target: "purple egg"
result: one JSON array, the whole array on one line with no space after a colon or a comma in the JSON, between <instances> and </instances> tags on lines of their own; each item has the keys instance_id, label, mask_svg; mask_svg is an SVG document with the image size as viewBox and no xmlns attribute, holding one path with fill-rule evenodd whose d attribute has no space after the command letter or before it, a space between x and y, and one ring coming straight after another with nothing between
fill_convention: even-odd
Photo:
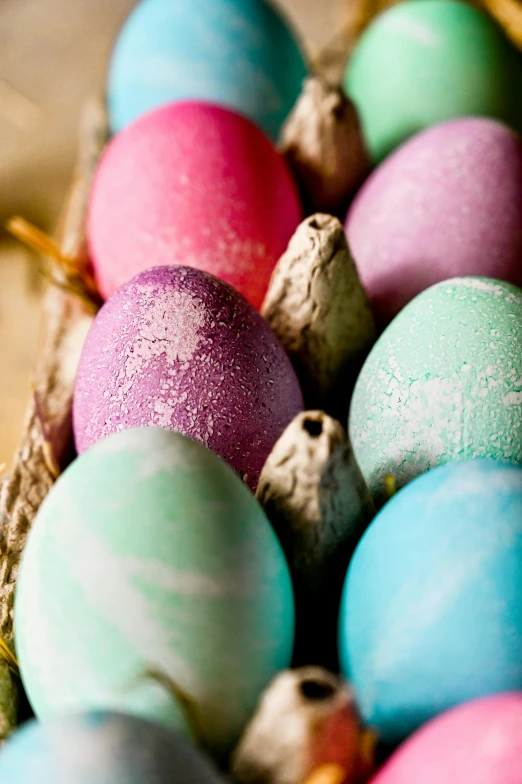
<instances>
[{"instance_id":1,"label":"purple egg","mask_svg":"<svg viewBox=\"0 0 522 784\"><path fill-rule=\"evenodd\" d=\"M522 142L516 134L499 122L480 118L466 118L442 123L419 134L403 145L380 165L361 188L349 211L345 226L350 246L362 281L369 295L377 318L383 327L416 295L433 284L452 277L473 275L491 277L522 286Z\"/></svg>"},{"instance_id":2,"label":"purple egg","mask_svg":"<svg viewBox=\"0 0 522 784\"><path fill-rule=\"evenodd\" d=\"M223 458L254 488L268 454L286 426L303 408L302 394L292 366L281 344L259 313L231 286L200 270L181 266L153 268L140 273L116 292L103 306L92 325L81 356L74 392L73 421L76 446L79 454L110 433L129 428L152 425L176 430L204 444Z\"/></svg>"}]
</instances>

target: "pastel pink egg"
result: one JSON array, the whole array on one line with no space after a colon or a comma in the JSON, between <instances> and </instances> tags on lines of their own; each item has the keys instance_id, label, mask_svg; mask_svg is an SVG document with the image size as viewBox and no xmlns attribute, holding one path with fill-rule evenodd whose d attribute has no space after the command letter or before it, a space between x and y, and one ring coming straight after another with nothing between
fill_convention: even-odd
<instances>
[{"instance_id":1,"label":"pastel pink egg","mask_svg":"<svg viewBox=\"0 0 522 784\"><path fill-rule=\"evenodd\" d=\"M522 286L522 141L515 133L497 121L479 118L465 118L442 123L419 134L404 144L378 167L361 188L350 208L345 226L349 243L362 281L368 292L378 321L384 326L416 295L433 284L452 277L473 275L491 277Z\"/></svg>"},{"instance_id":2,"label":"pastel pink egg","mask_svg":"<svg viewBox=\"0 0 522 784\"><path fill-rule=\"evenodd\" d=\"M187 265L209 272L231 284L257 308L261 305L273 269L301 219L301 208L295 184L284 160L263 133L249 120L229 110L212 104L191 101L171 104L147 114L117 135L109 145L101 161L93 184L88 221L88 240L94 272L103 297L108 298L115 290L142 270L159 265Z\"/></svg>"},{"instance_id":3,"label":"pastel pink egg","mask_svg":"<svg viewBox=\"0 0 522 784\"><path fill-rule=\"evenodd\" d=\"M372 780L372 784L522 784L522 691L491 696L470 702L443 714L423 727L401 746Z\"/></svg>"},{"instance_id":4,"label":"pastel pink egg","mask_svg":"<svg viewBox=\"0 0 522 784\"><path fill-rule=\"evenodd\" d=\"M76 378L73 403L73 425L76 447L79 454L112 433L141 426L154 426L177 431L205 445L229 463L252 488L256 487L259 474L273 446L287 425L304 407L297 377L283 347L265 320L241 295L225 282L195 268L162 266L141 272L116 292L103 306L92 324L83 349Z\"/></svg>"}]
</instances>

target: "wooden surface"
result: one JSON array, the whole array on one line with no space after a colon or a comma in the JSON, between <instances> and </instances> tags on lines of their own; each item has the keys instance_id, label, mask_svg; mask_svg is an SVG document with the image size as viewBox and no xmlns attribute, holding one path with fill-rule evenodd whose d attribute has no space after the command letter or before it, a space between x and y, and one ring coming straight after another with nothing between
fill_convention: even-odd
<instances>
[{"instance_id":1,"label":"wooden surface","mask_svg":"<svg viewBox=\"0 0 522 784\"><path fill-rule=\"evenodd\" d=\"M20 214L52 232L68 185L75 155L77 125L81 108L88 94L102 93L107 62L113 37L134 2L128 0L0 0L0 223L2 227L11 215ZM38 344L42 283L36 271L36 260L0 233L0 462L9 463L19 435L30 388L31 375ZM303 36L309 51L313 54L329 40L340 25L346 0L279 0Z\"/></svg>"}]
</instances>

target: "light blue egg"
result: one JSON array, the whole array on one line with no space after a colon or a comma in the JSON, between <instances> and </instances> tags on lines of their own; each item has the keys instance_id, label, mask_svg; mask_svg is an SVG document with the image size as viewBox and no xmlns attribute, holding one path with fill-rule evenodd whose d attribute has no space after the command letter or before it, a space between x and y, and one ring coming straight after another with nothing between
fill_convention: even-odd
<instances>
[{"instance_id":1,"label":"light blue egg","mask_svg":"<svg viewBox=\"0 0 522 784\"><path fill-rule=\"evenodd\" d=\"M61 716L43 723L31 721L15 733L0 753L0 781L4 784L173 784L220 784L221 779L209 762L181 737L151 722L128 715L101 711Z\"/></svg>"},{"instance_id":2,"label":"light blue egg","mask_svg":"<svg viewBox=\"0 0 522 784\"><path fill-rule=\"evenodd\" d=\"M342 670L352 681L365 719L378 728L385 742L399 742L426 721L453 706L486 694L522 689L522 468L495 461L480 460L442 466L412 481L381 510L361 540L350 565L341 606L339 636Z\"/></svg>"},{"instance_id":3,"label":"light blue egg","mask_svg":"<svg viewBox=\"0 0 522 784\"><path fill-rule=\"evenodd\" d=\"M199 99L225 105L249 117L273 139L277 138L282 125L298 97L307 68L297 40L285 21L266 0L142 0L127 19L115 44L108 76L108 109L113 132L118 132L145 112L172 101L187 99Z\"/></svg>"}]
</instances>

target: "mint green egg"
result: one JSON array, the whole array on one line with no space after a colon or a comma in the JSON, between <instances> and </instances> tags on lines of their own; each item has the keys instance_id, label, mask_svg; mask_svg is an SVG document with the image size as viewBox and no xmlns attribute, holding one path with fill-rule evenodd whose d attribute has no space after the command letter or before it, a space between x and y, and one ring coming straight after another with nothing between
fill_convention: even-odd
<instances>
[{"instance_id":1,"label":"mint green egg","mask_svg":"<svg viewBox=\"0 0 522 784\"><path fill-rule=\"evenodd\" d=\"M522 58L498 24L489 16L465 2L453 0L407 0L379 15L362 35L347 65L343 87L355 103L361 118L365 139L373 161L377 163L400 144L419 131L444 120L469 115L479 115L499 119L522 131Z\"/></svg>"},{"instance_id":2,"label":"mint green egg","mask_svg":"<svg viewBox=\"0 0 522 784\"><path fill-rule=\"evenodd\" d=\"M438 465L477 458L489 458L522 464L522 291L513 285L486 278L462 277L439 283L420 294L401 311L375 344L357 380L350 408L349 429L355 455L378 506L386 501L385 478L391 474L399 487Z\"/></svg>"},{"instance_id":3,"label":"mint green egg","mask_svg":"<svg viewBox=\"0 0 522 784\"><path fill-rule=\"evenodd\" d=\"M98 443L74 462L59 479L43 503L28 538L19 573L15 603L15 640L24 685L37 717L44 718L67 711L101 708L132 713L180 729L200 725L204 741L218 758L228 752L253 711L260 694L275 673L290 664L294 632L294 609L290 576L280 545L263 511L246 486L228 466L206 448L177 433L151 428L122 431ZM187 714L169 684L174 684L188 699L190 710Z\"/></svg>"}]
</instances>

